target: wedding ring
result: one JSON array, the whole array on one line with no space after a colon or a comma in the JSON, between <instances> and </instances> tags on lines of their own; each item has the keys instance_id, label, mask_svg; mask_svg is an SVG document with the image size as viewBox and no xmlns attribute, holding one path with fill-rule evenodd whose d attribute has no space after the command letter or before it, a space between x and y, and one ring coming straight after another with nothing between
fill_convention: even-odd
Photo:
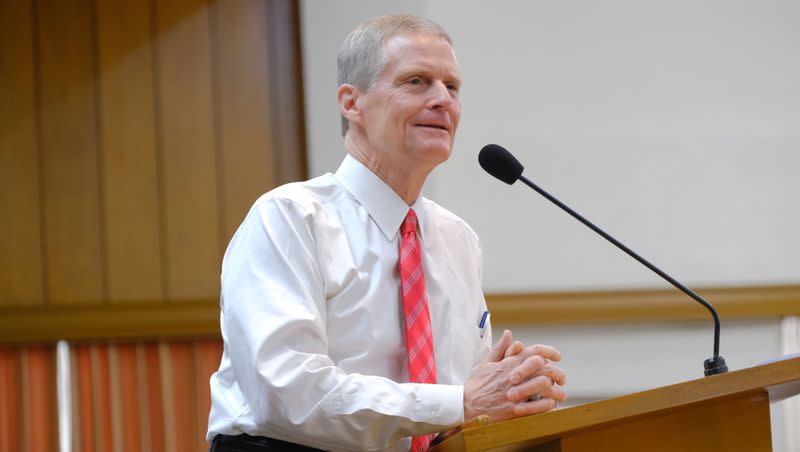
<instances>
[{"instance_id":1,"label":"wedding ring","mask_svg":"<svg viewBox=\"0 0 800 452\"><path fill-rule=\"evenodd\" d=\"M542 399L542 397L541 393L536 393L535 395L531 396L528 400L531 402L537 401Z\"/></svg>"}]
</instances>

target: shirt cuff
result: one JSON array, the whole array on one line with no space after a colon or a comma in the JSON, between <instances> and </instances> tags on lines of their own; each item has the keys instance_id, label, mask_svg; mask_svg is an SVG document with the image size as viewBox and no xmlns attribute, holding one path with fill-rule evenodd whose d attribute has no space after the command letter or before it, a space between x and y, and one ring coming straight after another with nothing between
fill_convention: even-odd
<instances>
[{"instance_id":1,"label":"shirt cuff","mask_svg":"<svg viewBox=\"0 0 800 452\"><path fill-rule=\"evenodd\" d=\"M441 427L453 427L464 423L464 416L463 407L464 399L463 394L464 388L460 385L430 384L418 384L415 408L417 421Z\"/></svg>"}]
</instances>

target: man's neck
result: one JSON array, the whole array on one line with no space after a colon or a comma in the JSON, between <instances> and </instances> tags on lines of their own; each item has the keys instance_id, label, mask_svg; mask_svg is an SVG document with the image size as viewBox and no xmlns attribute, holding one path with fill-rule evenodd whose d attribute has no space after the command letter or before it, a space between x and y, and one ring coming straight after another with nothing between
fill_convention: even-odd
<instances>
[{"instance_id":1,"label":"man's neck","mask_svg":"<svg viewBox=\"0 0 800 452\"><path fill-rule=\"evenodd\" d=\"M430 170L412 168L408 165L392 162L387 162L377 157L376 152L371 152L364 141L354 138L352 133L348 133L345 137L345 146L351 155L376 175L410 206L416 201L420 194L425 181Z\"/></svg>"}]
</instances>

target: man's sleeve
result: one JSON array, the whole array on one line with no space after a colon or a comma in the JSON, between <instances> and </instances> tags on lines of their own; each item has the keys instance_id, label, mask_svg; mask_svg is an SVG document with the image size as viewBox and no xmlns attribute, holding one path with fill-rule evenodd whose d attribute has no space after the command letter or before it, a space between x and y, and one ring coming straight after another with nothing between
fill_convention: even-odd
<instances>
[{"instance_id":1,"label":"man's sleeve","mask_svg":"<svg viewBox=\"0 0 800 452\"><path fill-rule=\"evenodd\" d=\"M248 402L241 410L273 437L327 449L383 449L400 438L444 430L463 422L463 387L458 385L432 385L395 382L383 377L344 373L327 355L329 339L326 334L326 306L324 282L320 270L313 230L312 213L292 201L266 198L253 208L236 234L226 254L222 277L222 330L226 348L239 385Z\"/></svg>"}]
</instances>

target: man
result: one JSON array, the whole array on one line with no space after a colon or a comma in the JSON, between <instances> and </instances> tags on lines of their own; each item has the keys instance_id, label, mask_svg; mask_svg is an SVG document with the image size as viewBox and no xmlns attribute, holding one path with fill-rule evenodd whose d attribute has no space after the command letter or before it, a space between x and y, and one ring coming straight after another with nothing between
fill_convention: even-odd
<instances>
[{"instance_id":1,"label":"man","mask_svg":"<svg viewBox=\"0 0 800 452\"><path fill-rule=\"evenodd\" d=\"M480 247L475 233L461 219L419 194L429 172L449 158L460 117L460 73L448 35L435 23L415 16L383 16L366 21L350 34L340 50L338 102L343 120L344 143L348 153L338 171L306 182L284 185L258 199L229 245L222 267L221 326L225 347L220 367L211 380L212 405L207 439L212 440L212 451L309 450L301 445L330 450L425 450L436 432L444 431L485 413L495 421L547 411L566 398L563 372L549 362L561 359L557 350L546 346L523 347L507 332L491 351L488 323L484 324L486 308L481 289Z\"/></svg>"}]
</instances>

